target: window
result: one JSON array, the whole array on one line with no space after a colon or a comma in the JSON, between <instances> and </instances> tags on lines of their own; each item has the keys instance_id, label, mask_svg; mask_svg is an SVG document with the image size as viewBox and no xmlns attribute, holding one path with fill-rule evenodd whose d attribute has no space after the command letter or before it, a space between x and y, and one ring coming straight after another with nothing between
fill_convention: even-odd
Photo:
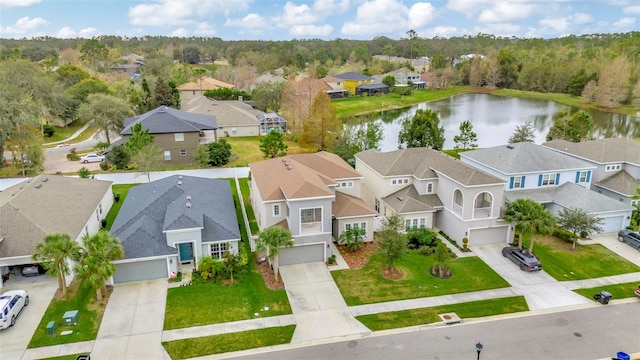
<instances>
[{"instance_id":1,"label":"window","mask_svg":"<svg viewBox=\"0 0 640 360\"><path fill-rule=\"evenodd\" d=\"M174 133L174 139L176 142L180 142L184 141L184 133Z\"/></svg>"},{"instance_id":2,"label":"window","mask_svg":"<svg viewBox=\"0 0 640 360\"><path fill-rule=\"evenodd\" d=\"M635 206L640 204L640 200L632 200L631 203L632 206Z\"/></svg>"},{"instance_id":3,"label":"window","mask_svg":"<svg viewBox=\"0 0 640 360\"><path fill-rule=\"evenodd\" d=\"M273 207L273 216L275 217L279 217L280 215L280 204L274 204Z\"/></svg>"},{"instance_id":4,"label":"window","mask_svg":"<svg viewBox=\"0 0 640 360\"><path fill-rule=\"evenodd\" d=\"M301 212L301 223L312 223L321 222L322 214L322 208L315 208L311 209L302 209Z\"/></svg>"},{"instance_id":5,"label":"window","mask_svg":"<svg viewBox=\"0 0 640 360\"><path fill-rule=\"evenodd\" d=\"M426 227L426 218L412 218L406 219L405 217L405 231L409 231L413 229L422 228Z\"/></svg>"},{"instance_id":6,"label":"window","mask_svg":"<svg viewBox=\"0 0 640 360\"><path fill-rule=\"evenodd\" d=\"M102 204L100 202L99 207L99 212L101 215L103 211L102 207Z\"/></svg>"},{"instance_id":7,"label":"window","mask_svg":"<svg viewBox=\"0 0 640 360\"><path fill-rule=\"evenodd\" d=\"M187 155L187 151L185 150L180 150L180 156L185 156Z\"/></svg>"},{"instance_id":8,"label":"window","mask_svg":"<svg viewBox=\"0 0 640 360\"><path fill-rule=\"evenodd\" d=\"M380 213L380 203L379 199L375 198L377 199L374 199L374 208L377 213Z\"/></svg>"},{"instance_id":9,"label":"window","mask_svg":"<svg viewBox=\"0 0 640 360\"><path fill-rule=\"evenodd\" d=\"M517 177L512 177L510 181L510 188L516 188L514 189L524 188L525 182L525 177L523 176L515 176Z\"/></svg>"},{"instance_id":10,"label":"window","mask_svg":"<svg viewBox=\"0 0 640 360\"><path fill-rule=\"evenodd\" d=\"M227 243L213 243L215 244L210 244L210 253L212 258L217 259L222 259L222 258L224 254L227 250Z\"/></svg>"},{"instance_id":11,"label":"window","mask_svg":"<svg viewBox=\"0 0 640 360\"><path fill-rule=\"evenodd\" d=\"M591 173L590 171L579 171L577 172L576 173L576 177L575 181L576 183L580 183L589 182Z\"/></svg>"},{"instance_id":12,"label":"window","mask_svg":"<svg viewBox=\"0 0 640 360\"><path fill-rule=\"evenodd\" d=\"M339 182L336 187L341 188L352 188L353 186L353 182L351 181L347 181L349 182Z\"/></svg>"},{"instance_id":13,"label":"window","mask_svg":"<svg viewBox=\"0 0 640 360\"><path fill-rule=\"evenodd\" d=\"M236 128L232 128L232 130L231 130L233 135L235 135L237 133L237 129Z\"/></svg>"},{"instance_id":14,"label":"window","mask_svg":"<svg viewBox=\"0 0 640 360\"><path fill-rule=\"evenodd\" d=\"M433 191L433 184L431 183L430 182L427 186L427 193L432 193Z\"/></svg>"},{"instance_id":15,"label":"window","mask_svg":"<svg viewBox=\"0 0 640 360\"><path fill-rule=\"evenodd\" d=\"M366 238L367 224L366 222L361 222L359 223L346 223L345 226L345 231L346 231L352 228L359 228L364 230L364 235Z\"/></svg>"},{"instance_id":16,"label":"window","mask_svg":"<svg viewBox=\"0 0 640 360\"><path fill-rule=\"evenodd\" d=\"M192 92L193 95L196 95L196 91L194 89Z\"/></svg>"},{"instance_id":17,"label":"window","mask_svg":"<svg viewBox=\"0 0 640 360\"><path fill-rule=\"evenodd\" d=\"M409 183L409 179L408 178L404 178L402 179L392 179L391 182L392 185L396 185L407 184Z\"/></svg>"},{"instance_id":18,"label":"window","mask_svg":"<svg viewBox=\"0 0 640 360\"><path fill-rule=\"evenodd\" d=\"M84 229L85 233L86 237L87 236L89 235L88 230L88 225L85 225Z\"/></svg>"},{"instance_id":19,"label":"window","mask_svg":"<svg viewBox=\"0 0 640 360\"><path fill-rule=\"evenodd\" d=\"M96 209L96 217L98 222L100 222L100 214L98 209Z\"/></svg>"},{"instance_id":20,"label":"window","mask_svg":"<svg viewBox=\"0 0 640 360\"><path fill-rule=\"evenodd\" d=\"M539 186L548 186L557 185L559 180L559 174L544 174L539 176Z\"/></svg>"},{"instance_id":21,"label":"window","mask_svg":"<svg viewBox=\"0 0 640 360\"><path fill-rule=\"evenodd\" d=\"M606 165L605 170L606 171L616 171L621 169L621 165L619 164L614 164L610 165Z\"/></svg>"}]
</instances>

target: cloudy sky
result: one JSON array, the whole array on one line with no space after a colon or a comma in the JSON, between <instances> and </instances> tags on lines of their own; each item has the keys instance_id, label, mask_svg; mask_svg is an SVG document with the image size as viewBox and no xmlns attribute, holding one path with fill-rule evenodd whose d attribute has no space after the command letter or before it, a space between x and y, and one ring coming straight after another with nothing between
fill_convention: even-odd
<instances>
[{"instance_id":1,"label":"cloudy sky","mask_svg":"<svg viewBox=\"0 0 640 360\"><path fill-rule=\"evenodd\" d=\"M405 38L407 30L414 29L422 38L462 36L481 33L505 36L554 38L569 35L638 31L640 27L640 2L632 0L554 0L443 0L425 1L403 0L122 0L0 0L0 38L28 38L45 35L60 38L91 37L101 35L137 36L154 35L187 37L194 36L213 36L228 40L283 40L311 38L332 39L338 38L359 39L371 39L377 36L386 36L393 39Z\"/></svg>"}]
</instances>

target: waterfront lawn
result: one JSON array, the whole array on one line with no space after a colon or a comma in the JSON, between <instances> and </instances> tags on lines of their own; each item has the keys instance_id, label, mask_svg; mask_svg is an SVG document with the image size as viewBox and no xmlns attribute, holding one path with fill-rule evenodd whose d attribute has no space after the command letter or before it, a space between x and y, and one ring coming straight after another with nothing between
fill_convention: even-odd
<instances>
[{"instance_id":1,"label":"waterfront lawn","mask_svg":"<svg viewBox=\"0 0 640 360\"><path fill-rule=\"evenodd\" d=\"M439 314L454 312L462 319L482 317L503 314L527 311L529 310L524 296L517 296L513 297L500 298L431 307L366 315L355 317L372 331L376 331L413 326L434 323L442 321L438 315Z\"/></svg>"},{"instance_id":2,"label":"waterfront lawn","mask_svg":"<svg viewBox=\"0 0 640 360\"><path fill-rule=\"evenodd\" d=\"M590 288L577 289L573 291L591 300L594 300L592 295L600 293L603 290L607 291L612 294L612 299L619 299L636 297L637 296L633 293L639 284L638 282L632 282L630 283L625 283L609 285L601 286Z\"/></svg>"},{"instance_id":3,"label":"waterfront lawn","mask_svg":"<svg viewBox=\"0 0 640 360\"><path fill-rule=\"evenodd\" d=\"M589 279L635 272L640 272L640 267L623 258L600 244L594 244L586 245L576 244L576 249L572 250L572 244L553 237L537 237L534 244L533 252L539 259L545 272L560 281Z\"/></svg>"},{"instance_id":4,"label":"waterfront lawn","mask_svg":"<svg viewBox=\"0 0 640 360\"><path fill-rule=\"evenodd\" d=\"M295 329L295 325L267 328L234 333L185 339L167 342L162 342L162 344L172 359L185 359L209 355L277 345L290 343Z\"/></svg>"},{"instance_id":5,"label":"waterfront lawn","mask_svg":"<svg viewBox=\"0 0 640 360\"><path fill-rule=\"evenodd\" d=\"M434 263L434 255L426 256L410 250L397 264L398 268L404 272L404 278L395 281L387 279L380 274L380 270L385 266L380 255L373 255L363 268L332 271L331 273L346 302L349 306L433 296L476 291L508 287L508 283L480 259L476 257L457 258L450 261L449 265L454 275L448 279L440 279L430 275L429 270Z\"/></svg>"},{"instance_id":6,"label":"waterfront lawn","mask_svg":"<svg viewBox=\"0 0 640 360\"><path fill-rule=\"evenodd\" d=\"M224 138L231 146L232 158L226 167L244 167L253 162L256 162L264 160L264 155L259 148L259 141L260 137L257 136L253 137L230 137ZM292 154L316 152L317 149L312 149L301 147L299 143L285 137L285 143L288 147L287 154Z\"/></svg>"}]
</instances>

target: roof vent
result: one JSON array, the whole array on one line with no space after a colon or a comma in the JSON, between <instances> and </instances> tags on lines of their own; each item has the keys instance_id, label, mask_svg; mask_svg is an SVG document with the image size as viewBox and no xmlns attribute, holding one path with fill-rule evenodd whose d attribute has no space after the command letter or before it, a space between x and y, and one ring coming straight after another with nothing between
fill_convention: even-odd
<instances>
[{"instance_id":1,"label":"roof vent","mask_svg":"<svg viewBox=\"0 0 640 360\"><path fill-rule=\"evenodd\" d=\"M397 196L397 198L399 201L403 201L405 199L403 197L399 196Z\"/></svg>"},{"instance_id":2,"label":"roof vent","mask_svg":"<svg viewBox=\"0 0 640 360\"><path fill-rule=\"evenodd\" d=\"M191 201L192 199L191 195L187 195L186 197L187 201Z\"/></svg>"},{"instance_id":3,"label":"roof vent","mask_svg":"<svg viewBox=\"0 0 640 360\"><path fill-rule=\"evenodd\" d=\"M191 202L186 202L186 206L187 208L191 208Z\"/></svg>"},{"instance_id":4,"label":"roof vent","mask_svg":"<svg viewBox=\"0 0 640 360\"><path fill-rule=\"evenodd\" d=\"M178 183L178 185L182 185L182 181L179 180Z\"/></svg>"},{"instance_id":5,"label":"roof vent","mask_svg":"<svg viewBox=\"0 0 640 360\"><path fill-rule=\"evenodd\" d=\"M286 158L282 158L281 161L284 163L287 161Z\"/></svg>"},{"instance_id":6,"label":"roof vent","mask_svg":"<svg viewBox=\"0 0 640 360\"><path fill-rule=\"evenodd\" d=\"M288 165L286 166L287 170L291 170L292 168L292 167Z\"/></svg>"},{"instance_id":7,"label":"roof vent","mask_svg":"<svg viewBox=\"0 0 640 360\"><path fill-rule=\"evenodd\" d=\"M42 179L42 182L47 182L48 180L48 178L46 177Z\"/></svg>"},{"instance_id":8,"label":"roof vent","mask_svg":"<svg viewBox=\"0 0 640 360\"><path fill-rule=\"evenodd\" d=\"M181 176L180 174L178 177L179 180L182 180L183 178L182 174Z\"/></svg>"},{"instance_id":9,"label":"roof vent","mask_svg":"<svg viewBox=\"0 0 640 360\"><path fill-rule=\"evenodd\" d=\"M35 185L35 188L41 188L42 186L42 184L39 184Z\"/></svg>"},{"instance_id":10,"label":"roof vent","mask_svg":"<svg viewBox=\"0 0 640 360\"><path fill-rule=\"evenodd\" d=\"M158 109L156 112L157 113L165 113L167 109L166 106L163 106L159 108Z\"/></svg>"},{"instance_id":11,"label":"roof vent","mask_svg":"<svg viewBox=\"0 0 640 360\"><path fill-rule=\"evenodd\" d=\"M505 146L509 149L513 149L515 148L511 145L510 145Z\"/></svg>"}]
</instances>

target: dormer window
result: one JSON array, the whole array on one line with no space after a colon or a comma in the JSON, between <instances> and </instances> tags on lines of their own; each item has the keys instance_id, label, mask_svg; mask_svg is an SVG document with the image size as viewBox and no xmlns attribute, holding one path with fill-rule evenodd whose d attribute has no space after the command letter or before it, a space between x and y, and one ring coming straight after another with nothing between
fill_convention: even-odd
<instances>
[{"instance_id":1,"label":"dormer window","mask_svg":"<svg viewBox=\"0 0 640 360\"><path fill-rule=\"evenodd\" d=\"M621 164L609 164L611 165L606 165L605 170L606 171L617 171L621 169Z\"/></svg>"}]
</instances>

